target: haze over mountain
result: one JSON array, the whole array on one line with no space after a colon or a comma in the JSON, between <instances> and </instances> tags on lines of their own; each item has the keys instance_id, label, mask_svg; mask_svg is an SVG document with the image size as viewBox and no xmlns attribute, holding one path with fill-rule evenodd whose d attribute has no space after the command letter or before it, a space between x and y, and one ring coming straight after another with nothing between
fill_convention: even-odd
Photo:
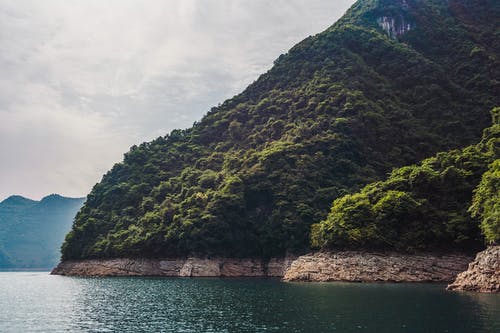
<instances>
[{"instance_id":1,"label":"haze over mountain","mask_svg":"<svg viewBox=\"0 0 500 333\"><path fill-rule=\"evenodd\" d=\"M85 198L68 198L53 194L38 201L28 199L21 196L11 196L0 203L0 268L51 268L57 263L60 257L60 248L65 235L71 228L75 215L83 204Z\"/></svg>"},{"instance_id":2,"label":"haze over mountain","mask_svg":"<svg viewBox=\"0 0 500 333\"><path fill-rule=\"evenodd\" d=\"M500 103L498 89L500 44L496 24L500 18L500 2L491 0L360 0L335 24L320 34L305 39L275 61L275 66L240 94L213 109L190 129L172 131L169 135L131 148L123 162L115 165L92 190L63 246L63 259L128 256L184 256L189 254L263 258L307 251L310 246L310 226L326 219L334 199L358 190L368 183L384 178L393 168L415 163L438 152L466 146L478 142L484 129L491 125L490 110ZM435 243L425 243L419 249L435 249Z\"/></svg>"}]
</instances>

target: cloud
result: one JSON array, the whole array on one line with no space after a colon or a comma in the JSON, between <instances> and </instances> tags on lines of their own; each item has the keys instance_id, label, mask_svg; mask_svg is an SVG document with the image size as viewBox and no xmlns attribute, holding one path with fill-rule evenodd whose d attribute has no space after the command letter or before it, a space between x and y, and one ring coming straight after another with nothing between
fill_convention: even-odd
<instances>
[{"instance_id":1,"label":"cloud","mask_svg":"<svg viewBox=\"0 0 500 333\"><path fill-rule=\"evenodd\" d=\"M274 59L302 39L330 26L354 1L306 0L106 0L43 0L0 0L0 142L0 198L16 193L35 198L54 192L82 197L122 155L133 144L152 139L173 129L188 127L212 107L239 92L271 66Z\"/></svg>"}]
</instances>

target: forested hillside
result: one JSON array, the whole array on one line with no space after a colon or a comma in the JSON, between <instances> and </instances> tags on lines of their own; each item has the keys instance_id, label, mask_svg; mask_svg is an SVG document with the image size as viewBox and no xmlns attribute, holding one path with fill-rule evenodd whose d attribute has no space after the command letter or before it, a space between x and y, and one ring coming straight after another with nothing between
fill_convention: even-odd
<instances>
[{"instance_id":1,"label":"forested hillside","mask_svg":"<svg viewBox=\"0 0 500 333\"><path fill-rule=\"evenodd\" d=\"M483 174L481 183L475 190L475 194L473 199L473 203L469 210L472 214L472 216L478 218L480 222L480 227L486 243L489 244L496 244L500 243L500 157L488 167L490 168Z\"/></svg>"},{"instance_id":2,"label":"forested hillside","mask_svg":"<svg viewBox=\"0 0 500 333\"><path fill-rule=\"evenodd\" d=\"M52 268L60 258L59 249L66 233L70 230L72 222L77 212L83 204L83 198L67 198L57 195L50 195L39 201L32 200L19 196L11 196L0 203L0 268Z\"/></svg>"},{"instance_id":3,"label":"forested hillside","mask_svg":"<svg viewBox=\"0 0 500 333\"><path fill-rule=\"evenodd\" d=\"M368 185L359 192L345 196L334 201L331 211L326 220L312 226L311 238L314 246L320 248L376 249L404 251L427 250L476 250L485 243L493 243L500 240L500 107L493 110L493 125L485 130L481 142L463 149L439 153L434 157L425 160L418 164L394 170L388 179Z\"/></svg>"},{"instance_id":4,"label":"forested hillside","mask_svg":"<svg viewBox=\"0 0 500 333\"><path fill-rule=\"evenodd\" d=\"M278 58L272 68L240 94L211 110L189 129L174 131L164 137L131 148L121 163L115 165L92 190L62 248L64 259L127 256L181 256L189 254L253 257L269 257L308 249L311 225L325 219L334 199L361 189L364 185L383 178L394 168L415 163L438 152L469 145L480 140L482 130L490 125L489 110L500 103L498 90L500 42L496 23L500 18L500 3L495 0L360 0L336 23L324 32L306 39Z\"/></svg>"}]
</instances>

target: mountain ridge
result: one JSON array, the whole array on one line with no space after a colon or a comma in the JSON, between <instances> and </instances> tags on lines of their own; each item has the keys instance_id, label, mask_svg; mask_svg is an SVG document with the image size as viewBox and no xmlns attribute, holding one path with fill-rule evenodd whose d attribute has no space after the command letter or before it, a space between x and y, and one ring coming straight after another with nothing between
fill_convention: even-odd
<instances>
[{"instance_id":1,"label":"mountain ridge","mask_svg":"<svg viewBox=\"0 0 500 333\"><path fill-rule=\"evenodd\" d=\"M493 33L488 20L474 21L478 28L473 30L458 8L466 7L468 14L481 13L494 20L500 16L496 1L480 0L366 0L357 2L340 20L320 34L305 39L275 61L273 68L261 76L240 94L214 108L190 129L172 131L169 135L131 148L122 162L115 165L92 190L62 248L63 259L106 258L124 256L160 257L192 254L243 257L270 257L293 252L301 253L309 248L309 226L325 218L332 201L369 183L381 179L394 168L414 163L438 152L465 146L479 140L482 130L489 125L489 110L500 103L498 96L499 60L492 56L499 50L498 37ZM402 14L410 28L401 30L397 21ZM486 32L478 37L476 29Z\"/></svg>"},{"instance_id":2,"label":"mountain ridge","mask_svg":"<svg viewBox=\"0 0 500 333\"><path fill-rule=\"evenodd\" d=\"M32 199L22 195L16 195L18 194L7 196L4 200L0 201L0 204L19 201L32 202L40 202L45 200L49 200L53 198L68 200L74 200L72 199L79 200L86 198L84 197L69 197L55 193L52 193L41 198L40 200Z\"/></svg>"},{"instance_id":3,"label":"mountain ridge","mask_svg":"<svg viewBox=\"0 0 500 333\"><path fill-rule=\"evenodd\" d=\"M59 259L59 249L65 235L70 229L75 215L84 202L84 198L71 198L52 193L38 201L26 198L19 195L10 196L0 203L0 268L52 268Z\"/></svg>"}]
</instances>

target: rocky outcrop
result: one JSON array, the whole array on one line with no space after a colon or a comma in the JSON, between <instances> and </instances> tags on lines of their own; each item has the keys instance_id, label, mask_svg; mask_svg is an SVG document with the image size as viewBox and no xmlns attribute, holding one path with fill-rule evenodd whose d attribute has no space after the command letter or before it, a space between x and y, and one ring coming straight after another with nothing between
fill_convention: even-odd
<instances>
[{"instance_id":1,"label":"rocky outcrop","mask_svg":"<svg viewBox=\"0 0 500 333\"><path fill-rule=\"evenodd\" d=\"M390 38L395 39L405 34L411 30L415 28L415 23L407 20L402 16L398 16L397 18L385 16L378 18L377 22L381 28L385 31Z\"/></svg>"},{"instance_id":2,"label":"rocky outcrop","mask_svg":"<svg viewBox=\"0 0 500 333\"><path fill-rule=\"evenodd\" d=\"M98 259L75 261L66 261L59 264L51 273L57 275L80 276L155 276L178 277L282 277L293 259L289 258L279 259L273 259L268 262L255 259L200 258L174 259L135 259L124 258L120 259Z\"/></svg>"},{"instance_id":3,"label":"rocky outcrop","mask_svg":"<svg viewBox=\"0 0 500 333\"><path fill-rule=\"evenodd\" d=\"M173 276L179 276L179 273L186 261L173 259L174 260L140 259L126 259L96 259L76 261L65 261L60 263L57 267L52 270L51 274L58 275L81 276Z\"/></svg>"},{"instance_id":4,"label":"rocky outcrop","mask_svg":"<svg viewBox=\"0 0 500 333\"><path fill-rule=\"evenodd\" d=\"M256 259L206 258L168 259L99 259L76 261L66 261L59 264L51 273L58 275L83 276L157 276L180 277L280 277L287 281L386 281L401 282L452 281L458 273L464 271L472 258L464 255L445 255L441 256L428 254L416 255L410 255L391 253L337 252L335 253L319 253L307 255L296 258L275 258L266 262Z\"/></svg>"},{"instance_id":5,"label":"rocky outcrop","mask_svg":"<svg viewBox=\"0 0 500 333\"><path fill-rule=\"evenodd\" d=\"M272 277L277 277L282 278L285 274L288 269L289 269L296 257L287 257L283 259L278 259L274 258L269 261L267 265L267 276Z\"/></svg>"},{"instance_id":6,"label":"rocky outcrop","mask_svg":"<svg viewBox=\"0 0 500 333\"><path fill-rule=\"evenodd\" d=\"M500 292L500 246L493 246L482 252L478 253L474 261L470 263L467 270L459 274L454 282L448 286L447 290L455 290L481 292L492 293L496 293Z\"/></svg>"},{"instance_id":7,"label":"rocky outcrop","mask_svg":"<svg viewBox=\"0 0 500 333\"><path fill-rule=\"evenodd\" d=\"M266 271L267 266L262 260L246 259L212 259L188 258L179 273L179 276L184 277L260 277L267 276Z\"/></svg>"},{"instance_id":8,"label":"rocky outcrop","mask_svg":"<svg viewBox=\"0 0 500 333\"><path fill-rule=\"evenodd\" d=\"M76 276L154 276L177 277L279 277L287 281L299 281L322 282L335 281L380 282L448 282L457 279L448 286L448 290L460 290L480 292L500 292L500 246L496 246L479 253L474 261L468 255L443 255L425 254L413 255L393 253L370 253L349 251L328 253L318 253L301 256L297 258L275 258L266 262L256 259L206 258L170 259L134 259L130 258L114 259L98 259L61 262L50 274Z\"/></svg>"},{"instance_id":9,"label":"rocky outcrop","mask_svg":"<svg viewBox=\"0 0 500 333\"><path fill-rule=\"evenodd\" d=\"M426 254L414 255L391 253L374 253L352 252L347 251L332 253L318 253L302 256L296 259L284 275L284 281L312 281L316 282L343 281L374 282L378 281L393 282L448 282L453 280L459 272L463 271L472 258L465 255L440 255Z\"/></svg>"}]
</instances>

